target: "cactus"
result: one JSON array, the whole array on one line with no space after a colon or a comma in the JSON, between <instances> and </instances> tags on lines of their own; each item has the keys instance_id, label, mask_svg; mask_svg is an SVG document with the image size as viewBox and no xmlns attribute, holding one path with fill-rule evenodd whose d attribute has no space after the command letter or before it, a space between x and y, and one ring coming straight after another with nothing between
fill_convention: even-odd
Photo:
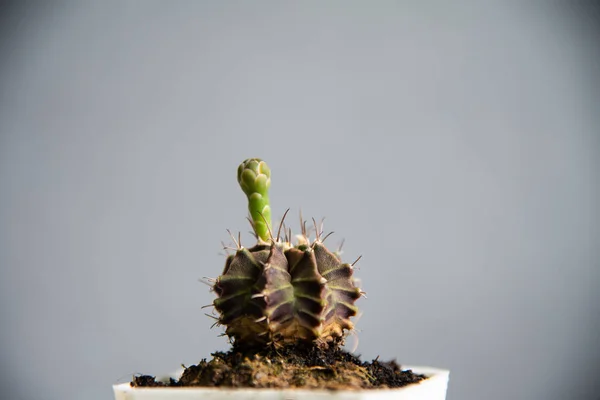
<instances>
[{"instance_id":1,"label":"cactus","mask_svg":"<svg viewBox=\"0 0 600 400\"><path fill-rule=\"evenodd\" d=\"M237 175L239 184L248 198L250 218L258 243L249 249L239 245L234 254L228 256L221 276L217 278L213 288L218 297L212 303L219 313L218 324L226 326L226 334L239 346L260 346L268 344L279 346L303 343L315 343L323 348L341 342L346 331L354 328L350 318L358 313L354 302L363 294L352 279L353 266L342 262L338 253L330 252L323 243L322 233L315 224L316 237L312 242L308 236L305 222L301 220L302 232L296 244L292 243L291 231L285 232L283 239L273 236L271 224L268 191L270 184L270 170L264 161L257 159L248 159L239 166Z\"/></svg>"},{"instance_id":2,"label":"cactus","mask_svg":"<svg viewBox=\"0 0 600 400\"><path fill-rule=\"evenodd\" d=\"M268 233L271 229L271 214L269 202L268 192L270 185L270 169L264 161L255 158L246 160L238 167L237 178L240 186L248 198L248 205L251 217L251 221L256 235L258 239L267 242L269 238Z\"/></svg>"}]
</instances>

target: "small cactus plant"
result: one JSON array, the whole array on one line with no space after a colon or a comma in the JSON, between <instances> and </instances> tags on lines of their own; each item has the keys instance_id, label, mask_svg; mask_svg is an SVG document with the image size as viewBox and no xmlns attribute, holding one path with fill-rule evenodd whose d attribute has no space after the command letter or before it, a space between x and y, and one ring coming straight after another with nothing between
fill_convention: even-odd
<instances>
[{"instance_id":1,"label":"small cactus plant","mask_svg":"<svg viewBox=\"0 0 600 400\"><path fill-rule=\"evenodd\" d=\"M305 221L301 221L301 234L293 245L291 231L284 232L283 238L279 237L283 222L274 238L271 223L271 212L268 194L271 178L271 170L264 161L255 158L245 160L239 167L237 173L238 182L248 198L250 221L257 239L257 244L250 248L244 248L238 242L235 254L228 255L222 275L217 278L213 288L218 297L212 303L219 313L218 324L226 326L226 333L236 346L261 346L269 344L281 346L303 343L313 343L321 347L327 347L341 342L346 331L353 329L353 324L349 318L357 314L355 303L362 293L353 280L353 265L341 262L340 253L329 251L323 243L325 238L315 224L315 237L312 241L308 236Z\"/></svg>"},{"instance_id":2,"label":"small cactus plant","mask_svg":"<svg viewBox=\"0 0 600 400\"><path fill-rule=\"evenodd\" d=\"M284 221L289 210L285 212L275 235L271 222L271 212L268 193L271 181L271 171L264 161L257 159L248 159L241 164L237 174L238 182L248 198L250 221L258 243L247 249L241 245L240 236L232 238L236 245L235 252L227 256L223 272L218 278L209 280L217 296L212 305L219 314L216 324L226 326L225 333L233 344L229 352L213 352L211 360L203 359L196 365L185 367L180 379L162 382L149 375L134 377L130 387L187 387L202 386L219 388L236 387L283 389L272 393L278 397L294 396L293 390L297 388L342 390L340 396L354 396L355 392L345 391L381 388L397 388L422 381L427 377L401 368L396 362L364 361L340 348L346 333L354 328L350 318L358 313L354 302L363 294L353 279L353 264L342 263L340 250L331 252L323 243L327 237L313 219L315 234L310 238L305 223L300 217L300 234L293 239L291 230L285 228ZM423 391L414 392L417 397L434 393L445 393L445 387L436 388L433 382L434 387L427 386ZM237 396L237 392L224 391L223 397ZM202 396L204 392L189 391L190 395ZM127 387L122 393L128 397L131 388ZM261 397L262 393L248 393L252 397ZM220 397L220 391L211 390L211 394ZM438 377L437 383L445 385L445 381ZM393 392L386 391L385 395L396 396ZM406 392L412 399L413 392ZM355 393L362 398L361 392Z\"/></svg>"}]
</instances>

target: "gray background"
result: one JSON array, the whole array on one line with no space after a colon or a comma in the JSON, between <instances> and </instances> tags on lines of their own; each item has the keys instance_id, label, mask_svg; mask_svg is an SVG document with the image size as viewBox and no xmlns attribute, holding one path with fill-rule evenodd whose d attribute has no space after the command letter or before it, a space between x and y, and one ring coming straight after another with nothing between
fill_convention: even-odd
<instances>
[{"instance_id":1,"label":"gray background","mask_svg":"<svg viewBox=\"0 0 600 400\"><path fill-rule=\"evenodd\" d=\"M554 3L414 2L171 2L76 2L3 3L0 30L0 383L6 399L110 399L112 382L125 381L134 373L161 373L198 360L228 345L200 308L214 297L197 279L221 273L220 240L229 240L224 228L247 231L245 200L235 181L236 166L247 157L264 157L273 169L272 204L277 218L290 206L295 219L300 206L306 216L327 217L326 228L336 231L331 246L345 238L346 261L364 255L358 274L369 297L360 301L359 352L366 358L397 358L399 362L451 368L449 399L598 399L600 355L599 183L600 137L597 28L592 8L558 7Z\"/></svg>"}]
</instances>

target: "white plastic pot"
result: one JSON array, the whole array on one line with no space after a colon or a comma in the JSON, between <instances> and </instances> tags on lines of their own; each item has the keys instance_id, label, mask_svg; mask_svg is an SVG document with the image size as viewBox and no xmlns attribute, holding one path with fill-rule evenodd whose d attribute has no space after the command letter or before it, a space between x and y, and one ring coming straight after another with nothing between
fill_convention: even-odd
<instances>
[{"instance_id":1,"label":"white plastic pot","mask_svg":"<svg viewBox=\"0 0 600 400\"><path fill-rule=\"evenodd\" d=\"M197 387L149 388L131 387L129 383L119 384L113 386L116 400L246 400L397 400L445 400L449 374L448 370L425 367L415 367L403 366L404 369L412 369L414 373L422 374L428 377L420 382L396 389L339 390L280 389L228 388L205 388ZM170 377L178 379L182 371L167 377L166 381Z\"/></svg>"}]
</instances>

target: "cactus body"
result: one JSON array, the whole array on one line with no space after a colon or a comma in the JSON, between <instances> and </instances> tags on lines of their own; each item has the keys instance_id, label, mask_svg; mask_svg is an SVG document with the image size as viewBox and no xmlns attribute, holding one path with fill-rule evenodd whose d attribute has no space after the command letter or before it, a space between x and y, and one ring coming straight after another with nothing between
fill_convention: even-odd
<instances>
[{"instance_id":1,"label":"cactus body","mask_svg":"<svg viewBox=\"0 0 600 400\"><path fill-rule=\"evenodd\" d=\"M239 346L258 346L266 344L285 345L303 342L313 342L325 346L342 338L345 331L354 328L350 318L358 313L354 302L362 295L360 289L355 285L352 266L341 261L338 255L329 251L318 236L312 243L304 231L295 245L291 243L291 234L283 241L270 236L270 209L266 190L270 182L270 171L263 161L256 159L245 160L238 169L238 182L248 197L251 216L258 243L253 247L247 249L239 246L235 254L228 256L223 272L214 285L214 290L218 297L213 304L220 315L217 323L226 326L226 333ZM265 209L268 209L268 219L265 218Z\"/></svg>"},{"instance_id":2,"label":"cactus body","mask_svg":"<svg viewBox=\"0 0 600 400\"><path fill-rule=\"evenodd\" d=\"M349 264L343 263L320 242L316 241L306 249L291 246L287 243L273 242L269 245L258 245L250 249L242 248L228 258L223 274L218 278L214 287L218 297L213 304L221 315L218 323L226 326L226 334L235 339L237 344L256 345L267 343L284 344L315 341L324 344L343 337L344 331L354 328L350 318L358 313L354 303L361 295L360 289L356 287L352 278L352 268Z\"/></svg>"}]
</instances>

